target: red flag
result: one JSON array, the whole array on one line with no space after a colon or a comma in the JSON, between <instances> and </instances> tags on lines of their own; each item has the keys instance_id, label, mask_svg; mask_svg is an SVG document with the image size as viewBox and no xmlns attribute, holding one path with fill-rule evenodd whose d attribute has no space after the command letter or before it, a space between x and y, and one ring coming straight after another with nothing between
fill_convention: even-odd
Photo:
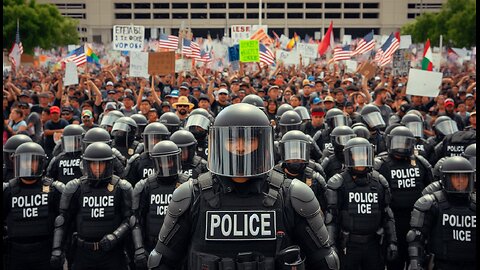
<instances>
[{"instance_id":1,"label":"red flag","mask_svg":"<svg viewBox=\"0 0 480 270\"><path fill-rule=\"evenodd\" d=\"M320 55L324 55L329 47L334 45L333 36L333 32L332 34L333 28L333 22L331 21L328 29L320 44L318 51Z\"/></svg>"}]
</instances>

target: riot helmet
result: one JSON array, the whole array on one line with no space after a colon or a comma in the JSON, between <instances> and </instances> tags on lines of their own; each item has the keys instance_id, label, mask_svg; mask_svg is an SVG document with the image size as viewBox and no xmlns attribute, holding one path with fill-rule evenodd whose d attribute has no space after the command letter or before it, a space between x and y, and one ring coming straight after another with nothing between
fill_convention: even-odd
<instances>
[{"instance_id":1,"label":"riot helmet","mask_svg":"<svg viewBox=\"0 0 480 270\"><path fill-rule=\"evenodd\" d=\"M3 161L7 169L13 169L14 167L14 158L15 150L22 144L28 142L32 142L32 140L29 136L22 134L16 134L9 138L6 142L3 147Z\"/></svg>"},{"instance_id":2,"label":"riot helmet","mask_svg":"<svg viewBox=\"0 0 480 270\"><path fill-rule=\"evenodd\" d=\"M163 124L167 127L171 134L180 129L181 122L179 118L175 113L171 112L166 112L162 114L159 119L159 122Z\"/></svg>"},{"instance_id":3,"label":"riot helmet","mask_svg":"<svg viewBox=\"0 0 480 270\"><path fill-rule=\"evenodd\" d=\"M104 129L98 127L94 127L94 128L89 129L85 134L83 138L83 145L82 147L83 151L91 144L95 142L101 142L105 143L110 146L112 141L109 132Z\"/></svg>"},{"instance_id":4,"label":"riot helmet","mask_svg":"<svg viewBox=\"0 0 480 270\"><path fill-rule=\"evenodd\" d=\"M279 144L279 148L281 156L281 161L283 162L296 161L294 162L308 163L310 159L310 152L311 142L306 134L298 130L291 130L284 134L281 139Z\"/></svg>"},{"instance_id":5,"label":"riot helmet","mask_svg":"<svg viewBox=\"0 0 480 270\"><path fill-rule=\"evenodd\" d=\"M286 112L281 115L279 122L279 126L281 134L284 134L291 130L299 130L301 126L302 122L302 120L298 113L292 110Z\"/></svg>"},{"instance_id":6,"label":"riot helmet","mask_svg":"<svg viewBox=\"0 0 480 270\"><path fill-rule=\"evenodd\" d=\"M141 113L137 113L130 116L136 123L138 128L137 129L136 138L137 140L141 140L142 139L142 135L146 126L147 126L148 122L147 118L142 114Z\"/></svg>"},{"instance_id":7,"label":"riot helmet","mask_svg":"<svg viewBox=\"0 0 480 270\"><path fill-rule=\"evenodd\" d=\"M165 140L160 142L155 145L150 153L150 155L153 160L156 171L158 177L167 177L177 175L179 174L181 166L180 165L180 153L181 151L177 145L173 142L168 140Z\"/></svg>"},{"instance_id":8,"label":"riot helmet","mask_svg":"<svg viewBox=\"0 0 480 270\"><path fill-rule=\"evenodd\" d=\"M334 152L337 154L342 154L345 146L348 141L356 137L357 137L353 129L348 126L341 126L334 128L330 134L331 141L334 148Z\"/></svg>"},{"instance_id":9,"label":"riot helmet","mask_svg":"<svg viewBox=\"0 0 480 270\"><path fill-rule=\"evenodd\" d=\"M122 117L118 119L117 119L112 129L112 135L117 146L124 146L126 147L130 145L135 140L135 136L137 128L137 125L135 121L129 117Z\"/></svg>"},{"instance_id":10,"label":"riot helmet","mask_svg":"<svg viewBox=\"0 0 480 270\"><path fill-rule=\"evenodd\" d=\"M81 152L82 150L82 140L85 133L85 131L80 125L76 124L72 124L67 126L66 126L63 131L61 140L62 142L63 151L67 153L77 152Z\"/></svg>"},{"instance_id":11,"label":"riot helmet","mask_svg":"<svg viewBox=\"0 0 480 270\"><path fill-rule=\"evenodd\" d=\"M443 163L441 167L441 176L443 187L446 192L450 194L468 194L473 191L474 183L474 170L471 164L468 160L463 157L459 156L452 157L447 157Z\"/></svg>"},{"instance_id":12,"label":"riot helmet","mask_svg":"<svg viewBox=\"0 0 480 270\"><path fill-rule=\"evenodd\" d=\"M197 140L196 140L194 136L190 131L184 130L178 130L171 135L170 140L176 144L181 150L182 151L181 155L181 159L182 163L191 164L196 153Z\"/></svg>"},{"instance_id":13,"label":"riot helmet","mask_svg":"<svg viewBox=\"0 0 480 270\"><path fill-rule=\"evenodd\" d=\"M311 120L311 116L307 108L303 106L298 106L294 108L294 111L298 113L302 120L303 121L307 121Z\"/></svg>"},{"instance_id":14,"label":"riot helmet","mask_svg":"<svg viewBox=\"0 0 480 270\"><path fill-rule=\"evenodd\" d=\"M144 149L145 152L151 152L156 143L157 143L163 140L167 140L170 135L170 133L166 126L158 122L152 122L146 126L142 135L145 146Z\"/></svg>"},{"instance_id":15,"label":"riot helmet","mask_svg":"<svg viewBox=\"0 0 480 270\"><path fill-rule=\"evenodd\" d=\"M385 127L385 123L382 117L380 109L375 105L371 104L368 104L362 108L361 112L360 112L362 120L366 123L369 129L369 130L378 129Z\"/></svg>"},{"instance_id":16,"label":"riot helmet","mask_svg":"<svg viewBox=\"0 0 480 270\"><path fill-rule=\"evenodd\" d=\"M398 126L391 130L386 139L386 144L389 154L391 155L403 157L410 157L414 152L414 148L416 139L411 131L406 127L402 126Z\"/></svg>"},{"instance_id":17,"label":"riot helmet","mask_svg":"<svg viewBox=\"0 0 480 270\"><path fill-rule=\"evenodd\" d=\"M352 125L352 129L357 136L357 137L361 137L366 139L369 140L371 135L370 132L365 124L361 123L356 123Z\"/></svg>"},{"instance_id":18,"label":"riot helmet","mask_svg":"<svg viewBox=\"0 0 480 270\"><path fill-rule=\"evenodd\" d=\"M16 178L22 178L31 180L42 177L45 168L47 164L47 157L44 150L38 143L32 142L25 142L18 146L15 151L14 158L15 163L14 170L14 174Z\"/></svg>"},{"instance_id":19,"label":"riot helmet","mask_svg":"<svg viewBox=\"0 0 480 270\"><path fill-rule=\"evenodd\" d=\"M101 142L94 142L87 146L82 157L83 161L83 169L86 173L88 179L93 180L110 180L113 174L113 162L114 156L111 147L105 143Z\"/></svg>"},{"instance_id":20,"label":"riot helmet","mask_svg":"<svg viewBox=\"0 0 480 270\"><path fill-rule=\"evenodd\" d=\"M325 116L325 122L327 125L327 127L330 132L335 128L341 126L347 126L348 124L347 119L344 113L340 109L336 108L331 108L333 109L328 110Z\"/></svg>"},{"instance_id":21,"label":"riot helmet","mask_svg":"<svg viewBox=\"0 0 480 270\"><path fill-rule=\"evenodd\" d=\"M374 148L367 139L357 137L349 140L344 147L344 157L345 165L352 173L357 174L365 174L371 170L373 166L374 152Z\"/></svg>"},{"instance_id":22,"label":"riot helmet","mask_svg":"<svg viewBox=\"0 0 480 270\"><path fill-rule=\"evenodd\" d=\"M264 112L252 105L244 103L238 103L227 107L218 114L213 125L210 130L208 143L209 145L208 168L212 173L229 177L250 177L262 175L269 172L274 167L273 144L273 129L268 118Z\"/></svg>"},{"instance_id":23,"label":"riot helmet","mask_svg":"<svg viewBox=\"0 0 480 270\"><path fill-rule=\"evenodd\" d=\"M287 103L280 105L277 109L277 111L275 117L277 121L279 121L282 115L287 111L293 110L293 107L289 104L285 104Z\"/></svg>"},{"instance_id":24,"label":"riot helmet","mask_svg":"<svg viewBox=\"0 0 480 270\"><path fill-rule=\"evenodd\" d=\"M474 170L476 170L476 143L472 144L471 144L466 147L464 152L463 155L465 158L469 160Z\"/></svg>"},{"instance_id":25,"label":"riot helmet","mask_svg":"<svg viewBox=\"0 0 480 270\"><path fill-rule=\"evenodd\" d=\"M402 117L402 118L400 123L408 128L413 134L415 138L423 138L423 130L424 130L422 118L415 114L407 114Z\"/></svg>"},{"instance_id":26,"label":"riot helmet","mask_svg":"<svg viewBox=\"0 0 480 270\"><path fill-rule=\"evenodd\" d=\"M189 130L195 137L198 140L204 140L208 134L208 130L213 120L212 118L213 118L208 111L202 108L197 108L192 111L188 117L185 125L185 129Z\"/></svg>"},{"instance_id":27,"label":"riot helmet","mask_svg":"<svg viewBox=\"0 0 480 270\"><path fill-rule=\"evenodd\" d=\"M109 132L111 132L115 122L120 118L125 116L124 115L122 112L116 110L112 110L107 114L103 116L99 126Z\"/></svg>"},{"instance_id":28,"label":"riot helmet","mask_svg":"<svg viewBox=\"0 0 480 270\"><path fill-rule=\"evenodd\" d=\"M245 96L242 101L241 103L247 103L252 105L255 106L263 111L266 111L263 99L259 96L255 94L250 94L246 96Z\"/></svg>"},{"instance_id":29,"label":"riot helmet","mask_svg":"<svg viewBox=\"0 0 480 270\"><path fill-rule=\"evenodd\" d=\"M458 127L455 121L450 118L451 117L445 116L439 116L435 121L433 125L433 129L434 129L438 138L441 139L446 136L454 133L458 131Z\"/></svg>"}]
</instances>

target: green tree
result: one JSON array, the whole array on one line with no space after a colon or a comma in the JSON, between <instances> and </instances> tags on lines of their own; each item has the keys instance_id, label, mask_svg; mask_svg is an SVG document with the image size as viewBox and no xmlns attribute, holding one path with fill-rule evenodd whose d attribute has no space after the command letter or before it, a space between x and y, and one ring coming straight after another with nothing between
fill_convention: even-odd
<instances>
[{"instance_id":1,"label":"green tree","mask_svg":"<svg viewBox=\"0 0 480 270\"><path fill-rule=\"evenodd\" d=\"M403 26L401 30L402 34L408 34L412 35L412 41L420 43L425 42L428 37L433 45L439 45L440 35L443 35L444 44L452 42L450 45L458 47L468 47L476 44L476 4L475 0L448 0L442 7L441 11L438 13L425 13L418 17L412 22Z\"/></svg>"},{"instance_id":2,"label":"green tree","mask_svg":"<svg viewBox=\"0 0 480 270\"><path fill-rule=\"evenodd\" d=\"M28 2L25 0L3 0L3 48L9 49L12 45L14 41L17 27L17 18L19 21L19 27L20 37L25 53L32 54L35 47L40 47L44 49L49 49L70 44L79 44L79 38L77 30L78 21L70 18L66 18L62 16L56 6L52 4L38 4L33 0Z\"/></svg>"}]
</instances>

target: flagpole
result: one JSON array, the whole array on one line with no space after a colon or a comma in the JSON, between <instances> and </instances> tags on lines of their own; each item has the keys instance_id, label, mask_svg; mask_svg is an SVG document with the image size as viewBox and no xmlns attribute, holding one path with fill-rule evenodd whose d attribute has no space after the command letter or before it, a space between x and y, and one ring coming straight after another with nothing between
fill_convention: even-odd
<instances>
[{"instance_id":1,"label":"flagpole","mask_svg":"<svg viewBox=\"0 0 480 270\"><path fill-rule=\"evenodd\" d=\"M259 25L262 25L262 0L259 0Z\"/></svg>"}]
</instances>

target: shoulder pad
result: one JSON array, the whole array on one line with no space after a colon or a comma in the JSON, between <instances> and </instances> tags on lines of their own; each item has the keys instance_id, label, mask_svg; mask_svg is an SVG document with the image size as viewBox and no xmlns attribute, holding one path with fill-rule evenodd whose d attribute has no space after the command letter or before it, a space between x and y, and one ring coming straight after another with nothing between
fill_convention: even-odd
<instances>
[{"instance_id":1,"label":"shoulder pad","mask_svg":"<svg viewBox=\"0 0 480 270\"><path fill-rule=\"evenodd\" d=\"M134 211L138 209L139 207L140 199L140 195L142 192L144 190L147 179L143 179L136 183L136 184L133 190L132 203L132 208Z\"/></svg>"},{"instance_id":2,"label":"shoulder pad","mask_svg":"<svg viewBox=\"0 0 480 270\"><path fill-rule=\"evenodd\" d=\"M389 188L389 186L388 182L385 177L378 172L377 171L373 171L373 174L378 180L380 182L384 188Z\"/></svg>"},{"instance_id":3,"label":"shoulder pad","mask_svg":"<svg viewBox=\"0 0 480 270\"><path fill-rule=\"evenodd\" d=\"M5 190L9 185L9 183L7 182L3 182L3 191L5 191Z\"/></svg>"},{"instance_id":4,"label":"shoulder pad","mask_svg":"<svg viewBox=\"0 0 480 270\"><path fill-rule=\"evenodd\" d=\"M121 153L119 150L113 147L112 149L112 153L113 153L115 157L117 157L120 161L124 162L126 159Z\"/></svg>"},{"instance_id":5,"label":"shoulder pad","mask_svg":"<svg viewBox=\"0 0 480 270\"><path fill-rule=\"evenodd\" d=\"M71 194L75 193L79 186L80 186L81 182L81 178L77 178L68 182L65 187L63 193L67 194Z\"/></svg>"},{"instance_id":6,"label":"shoulder pad","mask_svg":"<svg viewBox=\"0 0 480 270\"><path fill-rule=\"evenodd\" d=\"M178 176L178 183L181 184L182 184L189 181L190 177L190 176L184 173L180 174Z\"/></svg>"},{"instance_id":7,"label":"shoulder pad","mask_svg":"<svg viewBox=\"0 0 480 270\"><path fill-rule=\"evenodd\" d=\"M132 189L132 187L131 183L126 180L122 179L119 179L118 183L119 187L123 190L127 190Z\"/></svg>"},{"instance_id":8,"label":"shoulder pad","mask_svg":"<svg viewBox=\"0 0 480 270\"><path fill-rule=\"evenodd\" d=\"M316 198L314 193L310 187L304 183L297 179L295 179L291 182L290 189L291 202L293 207L298 214L303 217L308 218L312 217L316 215L321 211L319 203Z\"/></svg>"},{"instance_id":9,"label":"shoulder pad","mask_svg":"<svg viewBox=\"0 0 480 270\"><path fill-rule=\"evenodd\" d=\"M314 135L312 139L315 141L319 140L318 139L322 134L322 130L318 130Z\"/></svg>"},{"instance_id":10,"label":"shoulder pad","mask_svg":"<svg viewBox=\"0 0 480 270\"><path fill-rule=\"evenodd\" d=\"M415 202L414 207L415 208L423 212L428 211L432 206L435 201L435 197L433 195L429 194L428 194L421 197Z\"/></svg>"},{"instance_id":11,"label":"shoulder pad","mask_svg":"<svg viewBox=\"0 0 480 270\"><path fill-rule=\"evenodd\" d=\"M59 181L54 181L54 182L50 184L61 193L63 193L65 189L66 185L63 183Z\"/></svg>"},{"instance_id":12,"label":"shoulder pad","mask_svg":"<svg viewBox=\"0 0 480 270\"><path fill-rule=\"evenodd\" d=\"M383 161L382 157L378 156L374 159L374 164L373 168L376 170L379 170L383 164L384 163L384 159Z\"/></svg>"},{"instance_id":13,"label":"shoulder pad","mask_svg":"<svg viewBox=\"0 0 480 270\"><path fill-rule=\"evenodd\" d=\"M342 186L343 184L344 179L343 179L342 175L337 173L338 174L333 175L327 182L327 188L329 188L335 190L336 190Z\"/></svg>"},{"instance_id":14,"label":"shoulder pad","mask_svg":"<svg viewBox=\"0 0 480 270\"><path fill-rule=\"evenodd\" d=\"M144 149L144 143L140 142L139 142L135 150L135 154L139 154L143 153Z\"/></svg>"},{"instance_id":15,"label":"shoulder pad","mask_svg":"<svg viewBox=\"0 0 480 270\"><path fill-rule=\"evenodd\" d=\"M140 154L136 153L128 159L127 164L132 164L138 157L139 159Z\"/></svg>"},{"instance_id":16,"label":"shoulder pad","mask_svg":"<svg viewBox=\"0 0 480 270\"><path fill-rule=\"evenodd\" d=\"M201 157L197 155L196 154L193 158L192 163L192 165L196 167L199 163L200 165L201 159Z\"/></svg>"},{"instance_id":17,"label":"shoulder pad","mask_svg":"<svg viewBox=\"0 0 480 270\"><path fill-rule=\"evenodd\" d=\"M314 178L322 188L326 188L327 184L326 180L325 179L320 173L316 172L314 174Z\"/></svg>"},{"instance_id":18,"label":"shoulder pad","mask_svg":"<svg viewBox=\"0 0 480 270\"><path fill-rule=\"evenodd\" d=\"M43 177L42 179L42 183L44 186L48 186L52 185L52 184L54 181L55 180L49 177Z\"/></svg>"},{"instance_id":19,"label":"shoulder pad","mask_svg":"<svg viewBox=\"0 0 480 270\"><path fill-rule=\"evenodd\" d=\"M330 160L328 156L324 156L324 157L321 162L321 166L322 168L326 168L326 165L327 167Z\"/></svg>"},{"instance_id":20,"label":"shoulder pad","mask_svg":"<svg viewBox=\"0 0 480 270\"><path fill-rule=\"evenodd\" d=\"M423 156L419 155L415 155L415 156L422 164L424 166L428 169L431 169L432 167L432 166Z\"/></svg>"},{"instance_id":21,"label":"shoulder pad","mask_svg":"<svg viewBox=\"0 0 480 270\"><path fill-rule=\"evenodd\" d=\"M189 208L192 197L193 191L193 183L190 181L180 185L174 192L172 196L171 202L168 208L168 214L174 217L177 217L181 215Z\"/></svg>"},{"instance_id":22,"label":"shoulder pad","mask_svg":"<svg viewBox=\"0 0 480 270\"><path fill-rule=\"evenodd\" d=\"M428 186L423 189L422 194L423 195L429 194L433 194L433 193L442 189L442 186L441 181L437 181L430 183Z\"/></svg>"},{"instance_id":23,"label":"shoulder pad","mask_svg":"<svg viewBox=\"0 0 480 270\"><path fill-rule=\"evenodd\" d=\"M472 192L470 195L470 200L472 204L476 205L476 192Z\"/></svg>"}]
</instances>

